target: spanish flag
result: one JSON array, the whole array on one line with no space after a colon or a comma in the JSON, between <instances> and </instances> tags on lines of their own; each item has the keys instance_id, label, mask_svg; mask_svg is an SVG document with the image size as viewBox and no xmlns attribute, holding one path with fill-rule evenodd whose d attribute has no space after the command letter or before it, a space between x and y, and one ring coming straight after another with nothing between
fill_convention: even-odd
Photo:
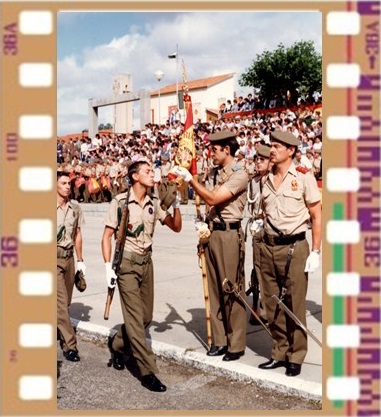
<instances>
[{"instance_id":1,"label":"spanish flag","mask_svg":"<svg viewBox=\"0 0 381 417\"><path fill-rule=\"evenodd\" d=\"M184 101L186 112L186 119L183 133L180 139L179 146L178 150L176 154L175 159L176 164L189 170L192 175L197 175L196 156L194 137L193 112L191 98L188 94L184 94Z\"/></svg>"}]
</instances>

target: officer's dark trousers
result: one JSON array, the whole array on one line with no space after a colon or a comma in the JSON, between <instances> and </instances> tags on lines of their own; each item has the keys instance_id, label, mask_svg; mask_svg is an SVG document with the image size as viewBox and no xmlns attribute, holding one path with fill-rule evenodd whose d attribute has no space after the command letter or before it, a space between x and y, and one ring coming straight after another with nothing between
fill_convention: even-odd
<instances>
[{"instance_id":1,"label":"officer's dark trousers","mask_svg":"<svg viewBox=\"0 0 381 417\"><path fill-rule=\"evenodd\" d=\"M68 258L57 258L57 327L61 337L62 347L64 352L71 350L76 350L76 338L74 329L70 322L69 307L71 303L72 296L74 285L75 268L74 267L74 257L72 256Z\"/></svg>"},{"instance_id":2,"label":"officer's dark trousers","mask_svg":"<svg viewBox=\"0 0 381 417\"><path fill-rule=\"evenodd\" d=\"M153 286L153 265L151 257L147 262L141 263L138 256L136 260L127 259L123 257L118 278L118 285L124 322L127 335L133 355L137 363L141 376L147 375L151 373L158 373L154 354L146 342L146 337L145 328L152 322L154 289ZM124 349L123 333L120 328L114 338L112 346L113 350L123 353Z\"/></svg>"},{"instance_id":3,"label":"officer's dark trousers","mask_svg":"<svg viewBox=\"0 0 381 417\"><path fill-rule=\"evenodd\" d=\"M240 284L240 294L245 298L244 277L244 269L242 264L244 257L244 242L240 246L240 239L238 230L231 230L229 231L213 231L205 248L205 252L210 303L211 317L212 343L217 346L228 346L229 352L237 352L244 351L246 346L246 318L245 305L233 294L228 294L223 291L222 284L226 277L234 284Z\"/></svg>"},{"instance_id":4,"label":"officer's dark trousers","mask_svg":"<svg viewBox=\"0 0 381 417\"><path fill-rule=\"evenodd\" d=\"M261 248L261 266L262 302L264 302L268 320L274 343L273 344L271 358L278 360L287 360L294 363L302 364L307 353L307 337L301 328L297 326L293 320L278 306L276 302L271 296L274 294L279 297L280 293L281 283L284 279L287 256L290 245L280 245L272 246L263 241ZM295 248L290 265L288 276L286 281L287 291L286 295L283 300L285 304L298 318L306 326L306 298L308 279L308 274L304 272L306 260L309 254L309 248L307 240L296 242Z\"/></svg>"}]
</instances>

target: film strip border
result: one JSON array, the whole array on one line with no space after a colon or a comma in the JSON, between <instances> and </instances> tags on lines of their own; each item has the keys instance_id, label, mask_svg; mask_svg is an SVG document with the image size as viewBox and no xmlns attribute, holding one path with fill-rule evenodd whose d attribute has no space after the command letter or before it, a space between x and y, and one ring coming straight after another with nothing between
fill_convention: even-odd
<instances>
[{"instance_id":1,"label":"film strip border","mask_svg":"<svg viewBox=\"0 0 381 417\"><path fill-rule=\"evenodd\" d=\"M380 2L326 2L319 7L323 14L324 107L325 131L324 161L326 170L324 181L324 225L324 289L326 293L323 318L326 325L325 373L323 413L342 415L380 415L380 272L380 207L379 203L380 151L380 83L379 36ZM89 3L68 4L4 3L2 7L2 157L2 233L1 237L3 358L2 377L2 398L6 399L5 414L51 414L56 411L55 392L56 372L51 365L56 362L55 333L55 274L56 252L54 240L55 208L54 204L56 73L55 51L56 12L65 8L91 10ZM284 5L273 3L271 9L299 9L298 3ZM248 9L248 4L235 3L232 9ZM102 6L107 9L121 6L108 3ZM318 7L302 4L305 9ZM260 8L258 3L250 8ZM101 2L94 6L99 10Z\"/></svg>"},{"instance_id":2,"label":"film strip border","mask_svg":"<svg viewBox=\"0 0 381 417\"><path fill-rule=\"evenodd\" d=\"M332 401L333 408L347 415L380 415L380 305L379 301L380 289L380 240L379 236L380 226L379 182L380 172L380 88L379 43L379 26L380 2L346 3L346 11L340 15L340 24L327 21L327 33L345 36L345 62L332 62L327 68L326 76L328 87L341 89L344 96L345 107L340 115L333 108L326 122L327 138L331 141L341 141L345 159L342 167L329 167L325 178L328 192L343 193L343 198L334 198L329 208L326 237L331 253L329 271L326 275L326 289L331 301L332 308L326 335L332 362L326 386L327 397ZM330 151L337 147L333 145Z\"/></svg>"}]
</instances>

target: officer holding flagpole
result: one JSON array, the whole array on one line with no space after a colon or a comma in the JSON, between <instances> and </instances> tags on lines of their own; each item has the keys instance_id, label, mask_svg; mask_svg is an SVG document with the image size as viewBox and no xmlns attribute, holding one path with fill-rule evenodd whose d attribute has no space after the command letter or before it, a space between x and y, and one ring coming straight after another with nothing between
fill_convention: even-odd
<instances>
[{"instance_id":1,"label":"officer holding flagpole","mask_svg":"<svg viewBox=\"0 0 381 417\"><path fill-rule=\"evenodd\" d=\"M210 315L212 335L212 346L206 355L210 356L223 356L223 361L235 361L245 354L246 342L246 316L245 305L232 293L224 292L223 283L227 277L244 297L244 259L245 253L244 238L241 223L247 199L248 176L245 170L236 164L234 156L239 146L234 132L228 131L222 131L210 135L208 139L210 143L213 163L218 166L214 180L215 186L213 190L209 190L199 183L186 168L177 166L173 168L174 173L190 184L198 195L211 207L206 219L211 233L205 247L206 267L210 301Z\"/></svg>"}]
</instances>

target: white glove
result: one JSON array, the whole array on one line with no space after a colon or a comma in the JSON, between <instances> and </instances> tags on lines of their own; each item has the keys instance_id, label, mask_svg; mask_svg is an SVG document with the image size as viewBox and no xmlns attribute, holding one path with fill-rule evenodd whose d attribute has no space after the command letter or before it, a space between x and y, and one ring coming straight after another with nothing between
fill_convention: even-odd
<instances>
[{"instance_id":1,"label":"white glove","mask_svg":"<svg viewBox=\"0 0 381 417\"><path fill-rule=\"evenodd\" d=\"M195 224L197 235L201 244L206 244L208 241L211 234L211 232L209 228L207 223L200 221L196 220Z\"/></svg>"},{"instance_id":2,"label":"white glove","mask_svg":"<svg viewBox=\"0 0 381 417\"><path fill-rule=\"evenodd\" d=\"M185 168L184 167L174 166L173 171L176 175L182 177L182 178L185 182L189 182L192 178L192 176L189 171Z\"/></svg>"},{"instance_id":3,"label":"white glove","mask_svg":"<svg viewBox=\"0 0 381 417\"><path fill-rule=\"evenodd\" d=\"M77 261L77 270L82 270L82 271L85 276L86 272L86 266L83 261L81 262L82 261Z\"/></svg>"},{"instance_id":4,"label":"white glove","mask_svg":"<svg viewBox=\"0 0 381 417\"><path fill-rule=\"evenodd\" d=\"M105 263L106 273L106 278L107 286L110 288L115 288L116 284L117 276L115 272L112 268L111 262L107 262Z\"/></svg>"},{"instance_id":5,"label":"white glove","mask_svg":"<svg viewBox=\"0 0 381 417\"><path fill-rule=\"evenodd\" d=\"M306 261L305 269L304 272L309 272L311 273L315 271L319 268L320 262L319 254L316 252L311 251Z\"/></svg>"},{"instance_id":6,"label":"white glove","mask_svg":"<svg viewBox=\"0 0 381 417\"><path fill-rule=\"evenodd\" d=\"M260 232L263 228L263 223L264 225L263 219L256 219L258 220L254 220L250 228L251 232L255 234L256 233Z\"/></svg>"},{"instance_id":7,"label":"white glove","mask_svg":"<svg viewBox=\"0 0 381 417\"><path fill-rule=\"evenodd\" d=\"M178 194L177 193L176 198L172 204L172 207L175 209L180 207L180 199Z\"/></svg>"}]
</instances>

